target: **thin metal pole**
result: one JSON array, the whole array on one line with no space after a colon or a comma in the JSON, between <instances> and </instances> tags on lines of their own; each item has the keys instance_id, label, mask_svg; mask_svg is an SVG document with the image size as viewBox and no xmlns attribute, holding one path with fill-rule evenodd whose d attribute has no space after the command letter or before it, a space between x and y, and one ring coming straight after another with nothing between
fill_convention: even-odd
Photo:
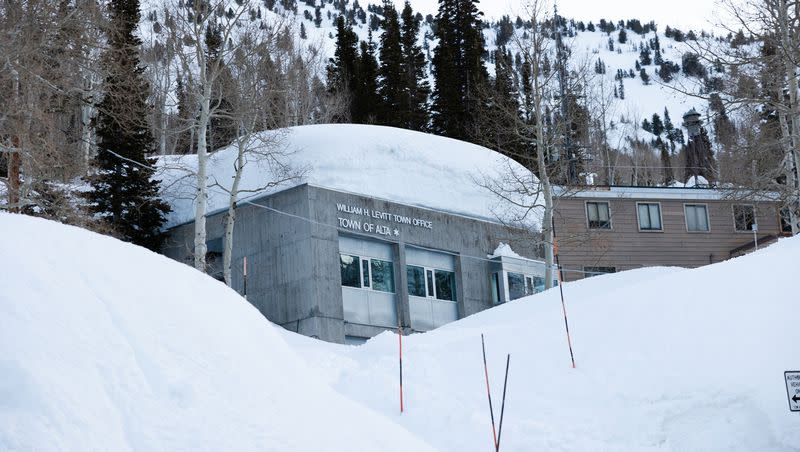
<instances>
[{"instance_id":1,"label":"thin metal pole","mask_svg":"<svg viewBox=\"0 0 800 452\"><path fill-rule=\"evenodd\" d=\"M563 291L563 277L559 260L558 247L556 237L556 230L554 218L552 218L553 245L556 263L561 301L566 333L570 355L572 364L572 368L576 368L568 322Z\"/></svg>"},{"instance_id":2,"label":"thin metal pole","mask_svg":"<svg viewBox=\"0 0 800 452\"><path fill-rule=\"evenodd\" d=\"M500 448L500 444L502 431L504 412L504 408L506 396L506 392L508 376L510 360L510 354L508 354L505 372L502 401L501 404L501 411L498 429L496 452L499 452Z\"/></svg>"},{"instance_id":3,"label":"thin metal pole","mask_svg":"<svg viewBox=\"0 0 800 452\"><path fill-rule=\"evenodd\" d=\"M484 336L485 335L481 334L483 357L487 395L489 403L491 423L492 424L493 442L496 451L498 446L497 436L495 428L495 423L493 414L493 410L491 398L488 371L488 367L486 361L486 356L485 347Z\"/></svg>"},{"instance_id":4,"label":"thin metal pole","mask_svg":"<svg viewBox=\"0 0 800 452\"><path fill-rule=\"evenodd\" d=\"M404 411L403 388L403 375L402 352L402 330L400 326L398 326L399 350L399 385L400 407L400 413L402 414Z\"/></svg>"}]
</instances>

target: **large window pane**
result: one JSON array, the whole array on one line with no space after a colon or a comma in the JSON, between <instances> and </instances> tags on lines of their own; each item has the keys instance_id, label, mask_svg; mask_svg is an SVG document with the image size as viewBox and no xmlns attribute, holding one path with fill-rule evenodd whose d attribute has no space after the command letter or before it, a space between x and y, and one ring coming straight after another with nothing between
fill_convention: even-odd
<instances>
[{"instance_id":1,"label":"large window pane","mask_svg":"<svg viewBox=\"0 0 800 452\"><path fill-rule=\"evenodd\" d=\"M341 277L343 286L352 287L361 287L360 280L360 266L359 264L360 260L358 256L347 255L341 254L340 257Z\"/></svg>"},{"instance_id":2,"label":"large window pane","mask_svg":"<svg viewBox=\"0 0 800 452\"><path fill-rule=\"evenodd\" d=\"M534 276L533 279L535 293L541 292L545 290L545 281L543 277Z\"/></svg>"},{"instance_id":3,"label":"large window pane","mask_svg":"<svg viewBox=\"0 0 800 452\"><path fill-rule=\"evenodd\" d=\"M687 230L693 232L705 232L709 231L707 211L705 205L685 205L685 212L687 223Z\"/></svg>"},{"instance_id":4,"label":"large window pane","mask_svg":"<svg viewBox=\"0 0 800 452\"><path fill-rule=\"evenodd\" d=\"M509 296L511 300L517 299L525 296L525 277L523 274L510 272L507 274L509 289Z\"/></svg>"},{"instance_id":5,"label":"large window pane","mask_svg":"<svg viewBox=\"0 0 800 452\"><path fill-rule=\"evenodd\" d=\"M435 270L436 298L441 300L456 301L455 273L451 272L439 270Z\"/></svg>"},{"instance_id":6,"label":"large window pane","mask_svg":"<svg viewBox=\"0 0 800 452\"><path fill-rule=\"evenodd\" d=\"M587 215L589 228L594 229L610 229L610 219L608 202L587 202Z\"/></svg>"},{"instance_id":7,"label":"large window pane","mask_svg":"<svg viewBox=\"0 0 800 452\"><path fill-rule=\"evenodd\" d=\"M394 292L394 279L393 266L392 262L375 259L371 259L371 264L372 286L373 290L388 292Z\"/></svg>"},{"instance_id":8,"label":"large window pane","mask_svg":"<svg viewBox=\"0 0 800 452\"><path fill-rule=\"evenodd\" d=\"M413 266L407 266L408 292L410 296L424 297L426 296L425 283L425 272L423 267Z\"/></svg>"},{"instance_id":9,"label":"large window pane","mask_svg":"<svg viewBox=\"0 0 800 452\"><path fill-rule=\"evenodd\" d=\"M749 205L734 205L734 211L735 227L736 231L751 231L755 220L755 215L753 206Z\"/></svg>"},{"instance_id":10,"label":"large window pane","mask_svg":"<svg viewBox=\"0 0 800 452\"><path fill-rule=\"evenodd\" d=\"M639 228L642 230L661 230L660 205L656 204L640 203L638 206Z\"/></svg>"}]
</instances>

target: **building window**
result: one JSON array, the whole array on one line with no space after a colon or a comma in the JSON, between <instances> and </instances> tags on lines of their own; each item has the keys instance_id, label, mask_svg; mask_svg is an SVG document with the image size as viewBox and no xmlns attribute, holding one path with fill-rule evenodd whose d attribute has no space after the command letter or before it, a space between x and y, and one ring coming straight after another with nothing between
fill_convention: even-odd
<instances>
[{"instance_id":1,"label":"building window","mask_svg":"<svg viewBox=\"0 0 800 452\"><path fill-rule=\"evenodd\" d=\"M780 218L781 232L792 234L791 215L790 211L788 208L784 208L780 210Z\"/></svg>"},{"instance_id":2,"label":"building window","mask_svg":"<svg viewBox=\"0 0 800 452\"><path fill-rule=\"evenodd\" d=\"M734 205L733 210L735 229L737 232L752 231L755 223L755 213L753 205Z\"/></svg>"},{"instance_id":3,"label":"building window","mask_svg":"<svg viewBox=\"0 0 800 452\"><path fill-rule=\"evenodd\" d=\"M360 259L358 256L346 255L340 255L341 277L343 286L361 288L360 277Z\"/></svg>"},{"instance_id":4,"label":"building window","mask_svg":"<svg viewBox=\"0 0 800 452\"><path fill-rule=\"evenodd\" d=\"M684 205L687 228L688 232L706 232L710 231L707 209L705 205L692 205L688 204Z\"/></svg>"},{"instance_id":5,"label":"building window","mask_svg":"<svg viewBox=\"0 0 800 452\"><path fill-rule=\"evenodd\" d=\"M375 259L371 259L370 262L372 289L375 290L385 292L394 292L394 274L392 262Z\"/></svg>"},{"instance_id":6,"label":"building window","mask_svg":"<svg viewBox=\"0 0 800 452\"><path fill-rule=\"evenodd\" d=\"M448 301L457 301L456 294L455 273L448 271L424 268L419 266L407 265L408 291L410 296L433 298Z\"/></svg>"},{"instance_id":7,"label":"building window","mask_svg":"<svg viewBox=\"0 0 800 452\"><path fill-rule=\"evenodd\" d=\"M662 227L660 207L660 204L656 203L638 203L637 205L639 228L642 231L661 231Z\"/></svg>"},{"instance_id":8,"label":"building window","mask_svg":"<svg viewBox=\"0 0 800 452\"><path fill-rule=\"evenodd\" d=\"M426 297L425 269L422 267L408 265L407 268L408 292L410 296Z\"/></svg>"},{"instance_id":9,"label":"building window","mask_svg":"<svg viewBox=\"0 0 800 452\"><path fill-rule=\"evenodd\" d=\"M509 292L509 299L514 300L526 296L525 283L525 276L520 273L507 272L507 276Z\"/></svg>"},{"instance_id":10,"label":"building window","mask_svg":"<svg viewBox=\"0 0 800 452\"><path fill-rule=\"evenodd\" d=\"M610 215L609 210L609 202L586 202L588 226L591 229L611 229Z\"/></svg>"},{"instance_id":11,"label":"building window","mask_svg":"<svg viewBox=\"0 0 800 452\"><path fill-rule=\"evenodd\" d=\"M440 300L452 301L456 301L455 273L453 272L439 270L435 270L436 288L436 298Z\"/></svg>"},{"instance_id":12,"label":"building window","mask_svg":"<svg viewBox=\"0 0 800 452\"><path fill-rule=\"evenodd\" d=\"M367 289L371 288L376 291L391 292L395 291L394 282L393 263L388 261L366 258L354 255L340 254L340 262L342 286Z\"/></svg>"},{"instance_id":13,"label":"building window","mask_svg":"<svg viewBox=\"0 0 800 452\"><path fill-rule=\"evenodd\" d=\"M492 299L494 304L498 304L501 300L500 295L500 273L494 272L491 276L491 282Z\"/></svg>"},{"instance_id":14,"label":"building window","mask_svg":"<svg viewBox=\"0 0 800 452\"><path fill-rule=\"evenodd\" d=\"M613 273L617 272L615 267L584 267L584 276L585 278L606 274Z\"/></svg>"}]
</instances>

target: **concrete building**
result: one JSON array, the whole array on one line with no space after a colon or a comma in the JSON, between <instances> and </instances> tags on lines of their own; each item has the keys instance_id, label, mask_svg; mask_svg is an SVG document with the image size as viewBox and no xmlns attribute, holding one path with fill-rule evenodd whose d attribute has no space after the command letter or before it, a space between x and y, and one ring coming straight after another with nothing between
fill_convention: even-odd
<instances>
[{"instance_id":1,"label":"concrete building","mask_svg":"<svg viewBox=\"0 0 800 452\"><path fill-rule=\"evenodd\" d=\"M722 261L753 250L758 242L763 245L790 231L789 224L781 214L780 204L765 197L746 197L731 199L721 190L701 188L611 187L590 187L559 198L556 204L555 218L559 235L560 262L565 269L564 280L569 281L592 275L652 266L666 266L695 267Z\"/></svg>"},{"instance_id":2,"label":"concrete building","mask_svg":"<svg viewBox=\"0 0 800 452\"><path fill-rule=\"evenodd\" d=\"M538 238L526 229L504 225L491 214L492 195L473 180L500 161L499 170L505 170L510 161L489 150L450 139L383 127L351 126L297 127L291 139L299 154L295 158L309 163L312 172L299 183L264 192L238 203L232 258L234 265L232 286L273 322L298 333L337 343L359 343L385 330L426 331L500 303L543 290L545 269L538 257ZM193 188L188 185L185 196L175 195L164 255L191 265L194 235L190 196ZM207 217L209 273L221 279L220 265L226 205L211 197L211 214ZM225 160L211 171L217 180L224 180ZM250 179L260 180L265 174L257 172ZM247 279L243 273L246 259Z\"/></svg>"}]
</instances>

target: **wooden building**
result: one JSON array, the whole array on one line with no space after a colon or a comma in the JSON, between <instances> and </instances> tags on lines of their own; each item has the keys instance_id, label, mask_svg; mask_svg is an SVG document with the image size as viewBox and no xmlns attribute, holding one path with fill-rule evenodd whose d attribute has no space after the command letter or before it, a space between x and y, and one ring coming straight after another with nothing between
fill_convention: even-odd
<instances>
[{"instance_id":1,"label":"wooden building","mask_svg":"<svg viewBox=\"0 0 800 452\"><path fill-rule=\"evenodd\" d=\"M782 219L780 204L766 197L749 197L745 200L732 200L721 190L705 188L613 187L593 187L558 197L555 208L555 218L559 249L560 263L565 270L564 279L568 281L594 275L651 266L696 267L725 260L747 252L775 240L787 231L788 223Z\"/></svg>"}]
</instances>

